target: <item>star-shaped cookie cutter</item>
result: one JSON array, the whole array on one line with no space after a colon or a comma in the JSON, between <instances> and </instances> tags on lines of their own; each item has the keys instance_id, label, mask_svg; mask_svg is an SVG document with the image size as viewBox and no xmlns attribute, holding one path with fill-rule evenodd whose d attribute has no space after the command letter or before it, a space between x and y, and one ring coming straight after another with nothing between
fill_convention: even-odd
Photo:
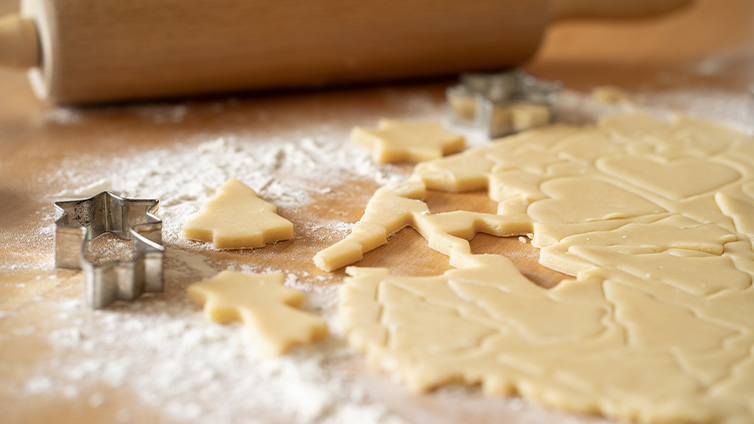
<instances>
[{"instance_id":1,"label":"star-shaped cookie cutter","mask_svg":"<svg viewBox=\"0 0 754 424\"><path fill-rule=\"evenodd\" d=\"M85 297L90 306L97 309L106 307L115 300L133 300L146 292L161 292L163 288L163 258L165 249L161 244L162 221L155 215L159 206L159 201L154 199L127 199L106 191L87 199L55 202L55 209L63 213L55 222L55 267L74 269L82 269L85 279ZM111 261L101 264L94 264L86 258L86 242L106 233L111 233L122 239L132 241L133 253L131 260Z\"/></svg>"},{"instance_id":2,"label":"star-shaped cookie cutter","mask_svg":"<svg viewBox=\"0 0 754 424\"><path fill-rule=\"evenodd\" d=\"M497 138L520 131L551 123L554 119L553 105L555 97L562 87L562 82L535 78L519 68L495 73L466 73L461 75L460 84L447 89L446 93L451 121L456 124L470 126L483 130L489 138Z\"/></svg>"}]
</instances>

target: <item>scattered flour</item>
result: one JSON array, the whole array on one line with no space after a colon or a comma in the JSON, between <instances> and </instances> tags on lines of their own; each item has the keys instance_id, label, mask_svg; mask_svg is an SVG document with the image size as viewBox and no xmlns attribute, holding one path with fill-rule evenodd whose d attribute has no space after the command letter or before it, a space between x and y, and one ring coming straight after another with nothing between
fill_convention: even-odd
<instances>
[{"instance_id":1,"label":"scattered flour","mask_svg":"<svg viewBox=\"0 0 754 424\"><path fill-rule=\"evenodd\" d=\"M181 228L229 177L238 178L282 210L295 210L325 195L332 195L336 187L355 178L384 184L405 179L409 168L374 163L370 152L348 142L346 133L323 127L275 138L228 135L108 160L85 155L73 157L48 178L81 183L49 196L50 201L88 197L107 189L125 197L159 199L163 230L163 243L167 249L164 262L166 291L158 296L144 295L139 301L92 312L81 300L75 299L54 304L55 327L48 340L62 354L39 364L20 390L29 395L61 395L67 398L79 398L92 409L104 406L109 402L103 388L128 387L143 404L149 405L169 419L184 422L265 422L320 423L364 422L397 423L402 421L381 405L372 401L348 367L362 362L344 343L336 322L337 284L314 286L298 281L302 274L223 263L229 269L236 267L243 272L286 272L286 285L308 291L304 308L322 315L330 323L333 336L321 343L301 347L279 359L263 360L246 340L245 328L237 324L225 325L206 323L200 308L186 300L185 288L189 283L213 277L219 266L208 245L187 242L181 236ZM128 112L142 117L155 116L155 122L178 122L187 112L185 108L151 109L142 107ZM345 235L352 225L336 220L301 224L305 232L325 230L338 236ZM47 117L57 122L78 123L87 117L81 112L60 110ZM122 244L105 238L93 242L108 251L102 260L121 256ZM130 422L140 411L119 410L115 421ZM107 178L91 178L91 169L103 169ZM52 243L51 226L42 230ZM34 332L33 327L16 330ZM52 224L52 214L46 220Z\"/></svg>"},{"instance_id":2,"label":"scattered flour","mask_svg":"<svg viewBox=\"0 0 754 424\"><path fill-rule=\"evenodd\" d=\"M143 157L129 158L119 166L128 171L113 175L110 180L114 190L127 197L152 197L160 199L160 215L163 219L163 237L166 243L188 246L187 242L180 236L180 229L187 219L214 195L217 188L229 178L237 178L255 190L261 197L282 209L299 207L312 203L312 194L320 194L322 181L343 181L344 174L354 174L384 184L402 179L404 175L392 167L375 164L368 152L339 140L318 140L312 137L306 137L296 142L281 140L248 140L230 136L219 138L177 151L171 150L151 152ZM139 164L129 169L129 163Z\"/></svg>"},{"instance_id":3,"label":"scattered flour","mask_svg":"<svg viewBox=\"0 0 754 424\"><path fill-rule=\"evenodd\" d=\"M72 125L79 124L83 118L83 114L74 108L56 107L49 110L42 115L42 120L46 122L52 122L61 125Z\"/></svg>"},{"instance_id":4,"label":"scattered flour","mask_svg":"<svg viewBox=\"0 0 754 424\"><path fill-rule=\"evenodd\" d=\"M358 360L338 337L333 337L315 345L301 347L278 359L262 359L248 343L242 325L208 324L195 306L175 291L168 300L144 299L127 307L88 312L82 301L67 305L57 318L69 321L70 325L53 332L49 340L57 349L75 351L75 355L61 355L50 364L62 371L54 380L42 373L29 379L24 390L30 394L51 393L65 387L71 396L85 396L90 407L98 407L106 402L105 396L93 389L98 383L111 387L129 386L146 403L173 419L183 422L197 421L219 423L281 421L307 423L349 423L354 416L360 417L358 422L402 422L383 407L372 403L363 395L364 390L344 365Z\"/></svg>"},{"instance_id":5,"label":"scattered flour","mask_svg":"<svg viewBox=\"0 0 754 424\"><path fill-rule=\"evenodd\" d=\"M96 111L81 109L74 107L53 107L40 116L44 122L51 122L60 125L74 125L82 123L85 120L88 113L92 113L100 115L117 114L127 114L156 124L175 123L179 123L183 121L190 110L186 104L176 103L147 103L114 107L100 106ZM223 103L217 103L218 107L222 107Z\"/></svg>"},{"instance_id":6,"label":"scattered flour","mask_svg":"<svg viewBox=\"0 0 754 424\"><path fill-rule=\"evenodd\" d=\"M576 124L591 124L601 117L631 111L646 111L660 118L666 119L678 113L694 118L717 122L750 133L754 130L754 95L745 91L728 93L709 89L698 88L694 89L672 90L657 92L645 92L635 93L636 103L624 102L606 105L596 102L590 96L580 92L566 89L561 92L555 103L555 112L558 121Z\"/></svg>"},{"instance_id":7,"label":"scattered flour","mask_svg":"<svg viewBox=\"0 0 754 424\"><path fill-rule=\"evenodd\" d=\"M53 198L84 198L93 196L103 191L107 191L112 190L111 183L108 179L100 179L90 184L74 189L66 189L52 195Z\"/></svg>"},{"instance_id":8,"label":"scattered flour","mask_svg":"<svg viewBox=\"0 0 754 424\"><path fill-rule=\"evenodd\" d=\"M670 116L679 113L695 118L713 121L751 134L754 133L754 95L746 91L722 93L716 90L699 88L688 90L673 90L641 95L646 107L660 116Z\"/></svg>"},{"instance_id":9,"label":"scattered flour","mask_svg":"<svg viewBox=\"0 0 754 424\"><path fill-rule=\"evenodd\" d=\"M324 180L333 185L356 177L375 181L381 185L402 180L408 171L395 165L374 163L369 151L352 144L346 140L325 134L318 136L304 136L296 141L277 139L259 140L234 136L220 137L193 145L157 150L112 160L100 165L110 169L109 177L76 187L72 187L51 195L50 201L88 197L105 190L130 198L155 198L160 200L159 214L163 221L163 240L165 244L197 248L181 237L181 228L191 215L196 214L201 206L214 196L216 189L231 177L239 179L257 192L259 196L283 209L294 209L311 203L314 196L332 193L332 187L321 188ZM89 157L74 159L52 175L52 179L74 181L82 179L73 170L79 169L82 162L96 166L98 159ZM325 224L314 224L330 228L338 233L349 228L340 222L333 221Z\"/></svg>"}]
</instances>

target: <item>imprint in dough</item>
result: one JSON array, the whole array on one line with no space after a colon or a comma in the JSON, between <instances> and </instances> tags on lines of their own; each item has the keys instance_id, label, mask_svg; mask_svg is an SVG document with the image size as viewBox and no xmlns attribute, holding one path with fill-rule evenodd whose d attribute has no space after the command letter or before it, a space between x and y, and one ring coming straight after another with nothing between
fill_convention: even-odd
<instances>
[{"instance_id":1,"label":"imprint in dough","mask_svg":"<svg viewBox=\"0 0 754 424\"><path fill-rule=\"evenodd\" d=\"M352 263L404 226L411 226L426 238L430 247L447 255L454 269L432 277L396 276L387 269L347 267L348 278L341 289L339 315L349 344L365 353L369 362L400 377L411 388L420 392L450 383L480 384L488 394L518 394L555 407L638 422L744 423L754 417L754 252L751 245L754 238L754 139L712 124L681 118L669 123L639 113L606 118L595 128L555 126L510 137L454 156L417 164L411 181L381 188L369 202L365 215L345 240L319 253L317 265L328 270ZM530 235L543 265L572 276L547 290L526 279L504 255L473 255L468 243L478 231L499 236ZM499 202L498 215L461 211L431 214L422 200L426 188L454 191L487 189L491 198Z\"/></svg>"},{"instance_id":2,"label":"imprint in dough","mask_svg":"<svg viewBox=\"0 0 754 424\"><path fill-rule=\"evenodd\" d=\"M383 163L404 161L415 162L433 159L462 151L465 147L465 141L463 137L443 129L439 123L430 122L424 123L407 123L395 120L381 119L376 129L356 127L351 131L351 140L355 143L372 150L375 160Z\"/></svg>"},{"instance_id":3,"label":"imprint in dough","mask_svg":"<svg viewBox=\"0 0 754 424\"><path fill-rule=\"evenodd\" d=\"M242 321L248 328L252 342L264 356L271 357L280 355L295 345L309 343L327 336L328 328L324 320L313 314L295 308L304 302L304 292L283 286L284 276L280 273L274 273L255 275L246 275L224 270L212 279L190 285L186 290L190 301L204 306L204 312L207 320L217 322Z\"/></svg>"},{"instance_id":4,"label":"imprint in dough","mask_svg":"<svg viewBox=\"0 0 754 424\"><path fill-rule=\"evenodd\" d=\"M217 190L216 196L200 208L199 214L186 223L183 230L184 236L188 239L212 242L215 248L222 249L240 249L261 247L270 242L292 239L294 235L293 230L293 223L277 215L276 206L257 197L253 190L236 179L230 179Z\"/></svg>"}]
</instances>

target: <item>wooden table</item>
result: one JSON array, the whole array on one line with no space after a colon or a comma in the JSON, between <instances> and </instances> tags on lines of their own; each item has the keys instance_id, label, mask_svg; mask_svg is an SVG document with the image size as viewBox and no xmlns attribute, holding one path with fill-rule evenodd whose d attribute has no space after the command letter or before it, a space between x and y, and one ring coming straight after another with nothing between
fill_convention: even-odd
<instances>
[{"instance_id":1,"label":"wooden table","mask_svg":"<svg viewBox=\"0 0 754 424\"><path fill-rule=\"evenodd\" d=\"M347 143L346 133L354 125L371 125L381 116L413 119L430 114L441 115L445 89L455 78L449 78L334 89L262 93L158 103L63 110L36 100L22 74L0 69L0 402L3 406L3 422L108 422L129 420L170 422L176 418L143 403L127 382L117 387L104 386L97 389L108 402L94 405L87 393L72 396L29 390L29 380L38 366L60 356L69 359L76 351L58 351L48 339L61 324L48 314L61 302L82 296L80 273L53 267L52 216L51 194L72 188L65 175L75 175L82 180L93 180L109 173L101 164L130 154L186 146L226 135L280 136L314 123L325 123ZM524 67L536 76L562 80L567 88L583 90L610 83L632 91L647 92L701 87L710 92L728 93L743 92L754 79L754 4L745 0L722 2L708 0L670 16L637 22L562 22L550 30L539 53ZM310 257L337 239L336 235L324 235L299 224L334 219L355 223L378 183L368 178L356 176L333 188L337 196L320 193L309 206L280 212L297 224L297 239L252 251L236 252L201 251L217 267L229 260L259 268L298 270L302 284L337 284L344 276L343 270L327 275L313 267ZM497 420L508 417L509 422L524 422L522 417L508 405L473 394L416 396L394 387L386 378L355 363L355 371L376 388L371 395L392 412L409 421ZM427 249L423 238L408 230L398 233L389 244L369 253L358 266L386 266L401 274L430 275L449 269L445 256ZM481 235L472 243L477 251L511 252L521 270L539 284L550 286L561 276L536 264L537 252L518 243ZM160 296L165 301L184 302L187 279L167 282L166 292ZM433 192L428 201L434 212L457 207L460 198ZM464 206L487 210L494 207L483 192L461 196ZM152 115L179 110L181 119L156 119ZM408 176L412 166L403 164L391 168L392 172ZM99 166L88 168L86 161L75 160L83 155L99 159ZM0 0L0 14L13 11L15 3ZM549 422L565 419L565 414L544 415ZM417 98L423 103L419 114L414 107ZM116 414L128 405L128 417ZM74 313L79 317L89 313L82 309ZM167 249L187 249L182 244ZM274 422L274 415L262 419ZM585 423L595 419L582 417Z\"/></svg>"}]
</instances>

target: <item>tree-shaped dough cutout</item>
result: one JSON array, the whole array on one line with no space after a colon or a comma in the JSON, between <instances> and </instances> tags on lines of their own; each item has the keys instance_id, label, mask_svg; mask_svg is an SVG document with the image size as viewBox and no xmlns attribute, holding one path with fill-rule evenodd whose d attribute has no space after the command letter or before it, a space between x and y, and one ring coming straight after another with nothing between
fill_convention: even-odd
<instances>
[{"instance_id":1,"label":"tree-shaped dough cutout","mask_svg":"<svg viewBox=\"0 0 754 424\"><path fill-rule=\"evenodd\" d=\"M293 224L278 215L276 206L257 197L256 192L236 179L230 179L217 190L217 196L201 207L198 215L186 223L183 230L184 235L187 239L212 242L215 248L224 249L240 249L261 247L270 242L292 239L294 235Z\"/></svg>"}]
</instances>

